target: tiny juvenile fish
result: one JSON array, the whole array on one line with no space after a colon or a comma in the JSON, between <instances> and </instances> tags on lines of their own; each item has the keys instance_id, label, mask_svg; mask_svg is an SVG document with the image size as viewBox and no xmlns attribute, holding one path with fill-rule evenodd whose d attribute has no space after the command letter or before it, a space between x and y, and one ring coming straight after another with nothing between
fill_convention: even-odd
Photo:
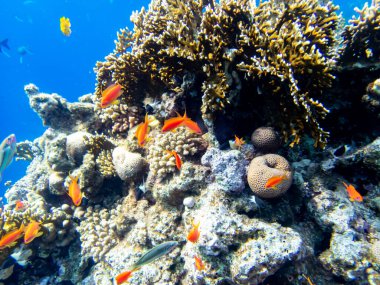
<instances>
[{"instance_id":1,"label":"tiny juvenile fish","mask_svg":"<svg viewBox=\"0 0 380 285\"><path fill-rule=\"evenodd\" d=\"M139 124L136 130L135 137L137 138L138 144L142 148L145 144L147 140L147 136L149 131L149 118L147 113L145 116L145 121Z\"/></svg>"},{"instance_id":2,"label":"tiny juvenile fish","mask_svg":"<svg viewBox=\"0 0 380 285\"><path fill-rule=\"evenodd\" d=\"M68 194L72 200L75 206L79 206L81 203L83 196L80 188L78 184L78 177L73 177L69 175L71 182L69 186L68 193Z\"/></svg>"},{"instance_id":3,"label":"tiny juvenile fish","mask_svg":"<svg viewBox=\"0 0 380 285\"><path fill-rule=\"evenodd\" d=\"M187 235L187 240L193 243L196 243L198 241L200 234L199 227L200 223L199 221L196 225L193 220L192 226L193 225L192 229L189 232L188 237Z\"/></svg>"},{"instance_id":4,"label":"tiny juvenile fish","mask_svg":"<svg viewBox=\"0 0 380 285\"><path fill-rule=\"evenodd\" d=\"M181 126L185 126L196 133L201 134L203 133L197 123L188 118L185 111L185 113L182 117L177 113L178 116L167 120L165 120L164 125L162 129L163 132L174 130L176 128Z\"/></svg>"},{"instance_id":5,"label":"tiny juvenile fish","mask_svg":"<svg viewBox=\"0 0 380 285\"><path fill-rule=\"evenodd\" d=\"M354 186L350 184L351 185L348 185L344 182L342 182L345 187L347 191L349 196L349 200L352 201L362 202L363 200L363 198L360 193L356 190Z\"/></svg>"},{"instance_id":6,"label":"tiny juvenile fish","mask_svg":"<svg viewBox=\"0 0 380 285\"><path fill-rule=\"evenodd\" d=\"M177 153L176 151L172 150L171 151L167 150L166 151L170 156L168 157L173 156L174 156L175 160L175 163L178 170L180 170L182 165L182 161L180 157Z\"/></svg>"},{"instance_id":7,"label":"tiny juvenile fish","mask_svg":"<svg viewBox=\"0 0 380 285\"><path fill-rule=\"evenodd\" d=\"M24 232L25 226L24 228L24 224L21 224L20 228L12 231L4 235L0 240L0 250L5 248L7 247L11 247L17 244L17 240L21 237Z\"/></svg>"},{"instance_id":8,"label":"tiny juvenile fish","mask_svg":"<svg viewBox=\"0 0 380 285\"><path fill-rule=\"evenodd\" d=\"M242 139L244 138L240 138L235 135L235 142L234 140L235 145L238 149L242 149L241 148L245 143L246 142Z\"/></svg>"},{"instance_id":9,"label":"tiny juvenile fish","mask_svg":"<svg viewBox=\"0 0 380 285\"><path fill-rule=\"evenodd\" d=\"M27 244L31 242L37 237L41 236L44 233L40 231L41 227L41 223L40 222L32 221L25 227L24 243Z\"/></svg>"},{"instance_id":10,"label":"tiny juvenile fish","mask_svg":"<svg viewBox=\"0 0 380 285\"><path fill-rule=\"evenodd\" d=\"M194 256L195 262L195 266L198 271L203 271L205 268L205 266L202 260L200 260L202 259L196 256Z\"/></svg>"},{"instance_id":11,"label":"tiny juvenile fish","mask_svg":"<svg viewBox=\"0 0 380 285\"><path fill-rule=\"evenodd\" d=\"M71 35L71 26L70 19L65 17L61 17L60 20L60 29L63 34L68 37L69 36Z\"/></svg>"},{"instance_id":12,"label":"tiny juvenile fish","mask_svg":"<svg viewBox=\"0 0 380 285\"><path fill-rule=\"evenodd\" d=\"M133 272L137 270L143 266L144 265L148 264L169 253L178 245L178 241L168 241L170 242L165 242L154 247L148 251L136 262L132 265L131 269L120 274L115 277L117 284L121 284L125 282L129 279Z\"/></svg>"},{"instance_id":13,"label":"tiny juvenile fish","mask_svg":"<svg viewBox=\"0 0 380 285\"><path fill-rule=\"evenodd\" d=\"M283 175L274 176L270 178L269 178L265 185L266 190L267 189L270 188L277 189L278 185L282 183L283 181L288 180L288 176L285 174Z\"/></svg>"},{"instance_id":14,"label":"tiny juvenile fish","mask_svg":"<svg viewBox=\"0 0 380 285\"><path fill-rule=\"evenodd\" d=\"M105 108L113 104L114 104L118 103L117 98L121 96L123 93L122 87L120 84L116 83L117 84L112 84L105 89L102 93L102 97L101 99L100 106L101 108Z\"/></svg>"},{"instance_id":15,"label":"tiny juvenile fish","mask_svg":"<svg viewBox=\"0 0 380 285\"><path fill-rule=\"evenodd\" d=\"M1 181L3 171L10 165L17 150L16 142L16 138L14 134L10 135L4 139L0 145L0 179Z\"/></svg>"}]
</instances>

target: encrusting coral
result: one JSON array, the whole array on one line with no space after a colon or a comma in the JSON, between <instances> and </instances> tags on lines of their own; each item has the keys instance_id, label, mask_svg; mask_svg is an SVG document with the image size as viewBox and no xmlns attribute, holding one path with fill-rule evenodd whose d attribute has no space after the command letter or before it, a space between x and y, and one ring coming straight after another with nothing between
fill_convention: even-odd
<instances>
[{"instance_id":1,"label":"encrusting coral","mask_svg":"<svg viewBox=\"0 0 380 285\"><path fill-rule=\"evenodd\" d=\"M330 86L333 78L331 71L336 62L337 29L340 19L336 13L337 7L331 4L321 5L318 0L306 1L262 1L256 8L249 0L211 1L203 1L153 0L148 9L132 15L131 20L135 24L133 33L123 29L119 34L114 52L107 56L105 62L98 62L96 68L97 76L96 97L100 97L103 90L112 82L123 85L124 94L120 97L122 103L137 106L141 105L144 95L157 98L159 94L168 91L176 93L179 98L190 96L201 102L201 110L205 123L212 132L214 112L225 112L229 105L238 106L240 93L252 92L248 86L262 86L273 95L267 95L268 100L272 100L277 111L273 112L268 117L265 113L261 115L282 131L286 138L293 136L293 143L298 143L302 134L308 131L314 137L316 146L325 146L328 135L319 125L319 121L325 117L328 111L315 97L320 95L321 88ZM184 90L184 80L190 76L195 84L186 85L188 89ZM257 94L252 93L249 100L255 102Z\"/></svg>"}]
</instances>

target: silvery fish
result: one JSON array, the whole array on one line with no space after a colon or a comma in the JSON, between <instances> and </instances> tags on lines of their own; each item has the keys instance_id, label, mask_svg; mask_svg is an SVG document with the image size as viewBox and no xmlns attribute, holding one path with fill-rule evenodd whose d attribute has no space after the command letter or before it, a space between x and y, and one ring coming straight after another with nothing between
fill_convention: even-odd
<instances>
[{"instance_id":1,"label":"silvery fish","mask_svg":"<svg viewBox=\"0 0 380 285\"><path fill-rule=\"evenodd\" d=\"M137 270L144 265L145 265L154 261L164 255L169 253L170 252L178 245L178 241L169 241L158 245L147 252L136 262L135 262L129 270L121 273L115 277L116 284L119 285L124 283L125 282L131 277L133 272Z\"/></svg>"},{"instance_id":2,"label":"silvery fish","mask_svg":"<svg viewBox=\"0 0 380 285\"><path fill-rule=\"evenodd\" d=\"M0 146L0 181L2 177L2 173L5 169L11 163L15 153L16 153L17 148L16 147L16 138L14 134L12 134L3 140L3 141Z\"/></svg>"},{"instance_id":3,"label":"silvery fish","mask_svg":"<svg viewBox=\"0 0 380 285\"><path fill-rule=\"evenodd\" d=\"M145 253L138 261L133 264L132 268L138 268L142 267L142 266L152 262L164 255L169 253L170 252L178 245L178 241L168 241L170 242L165 242L156 246Z\"/></svg>"}]
</instances>

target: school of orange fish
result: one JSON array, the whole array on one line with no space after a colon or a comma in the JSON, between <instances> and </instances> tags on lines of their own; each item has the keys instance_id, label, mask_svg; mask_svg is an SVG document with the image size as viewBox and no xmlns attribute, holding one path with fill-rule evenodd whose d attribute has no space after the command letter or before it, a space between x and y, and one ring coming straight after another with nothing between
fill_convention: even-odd
<instances>
[{"instance_id":1,"label":"school of orange fish","mask_svg":"<svg viewBox=\"0 0 380 285\"><path fill-rule=\"evenodd\" d=\"M31 221L28 225L21 224L20 228L5 234L0 240L0 250L9 247L15 246L20 238L24 235L24 244L30 243L36 238L42 235L41 222ZM163 132L172 131L181 126L187 127L189 130L198 134L203 134L198 124L190 119L185 112L183 116L177 113L177 117L171 118L165 121L161 131ZM122 86L119 84L113 84L103 91L100 103L100 108L105 108L118 102L117 98L123 94ZM83 198L83 194L78 183L78 177L73 177L69 175L71 181L69 185L67 193L75 206L80 206ZM138 125L135 134L139 147L144 147L149 140L148 136L150 128L149 127L150 119L146 113L144 121ZM362 202L363 198L353 185L342 182L347 192L350 201ZM286 175L274 176L268 179L265 185L266 189L276 189L281 183L290 178ZM187 236L188 241L194 243L198 241L200 234L199 229L200 223L193 223L192 227ZM138 268L133 269L120 273L115 279L117 284L121 284L127 281ZM176 168L181 171L182 159L175 150L166 150L168 156L174 156ZM194 265L197 270L201 271L205 269L205 265L199 256L194 255ZM69 23L68 19L61 19L61 29L69 35ZM15 211L23 211L27 206L25 202L19 200L16 202ZM246 142L241 138L235 136L234 144L240 150ZM308 279L309 284L312 281Z\"/></svg>"}]
</instances>

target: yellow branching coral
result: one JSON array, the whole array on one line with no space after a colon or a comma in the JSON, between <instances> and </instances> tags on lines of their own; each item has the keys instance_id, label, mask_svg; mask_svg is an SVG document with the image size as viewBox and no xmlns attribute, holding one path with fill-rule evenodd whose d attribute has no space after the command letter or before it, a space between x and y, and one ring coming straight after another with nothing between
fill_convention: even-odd
<instances>
[{"instance_id":1,"label":"yellow branching coral","mask_svg":"<svg viewBox=\"0 0 380 285\"><path fill-rule=\"evenodd\" d=\"M350 25L346 26L342 35L344 40L344 46L342 50L342 55L340 60L344 66L357 65L360 61L361 66L378 64L380 56L380 0L374 0L369 7L367 2L362 9L355 8L355 11L360 15L350 20Z\"/></svg>"},{"instance_id":2,"label":"yellow branching coral","mask_svg":"<svg viewBox=\"0 0 380 285\"><path fill-rule=\"evenodd\" d=\"M190 94L200 102L203 118L208 120L207 125L212 128L212 120L216 112L225 112L229 106L238 106L241 92L247 93L245 86L262 86L274 94L268 98L277 106L278 112L271 116L263 114L266 120L282 129L285 137L293 136L293 143L297 143L303 133L311 133L316 142L316 146L325 146L328 135L320 126L319 122L328 112L316 98L320 95L321 88L330 86L334 77L330 71L336 66L337 29L341 19L335 12L338 8L330 3L323 5L317 0L265 1L256 6L252 0L236 0L206 1L152 0L148 10L143 9L130 17L135 26L132 33L124 29L119 32L114 52L107 56L105 62L98 62L96 68L98 81L96 91L98 99L108 84L117 82L122 85L125 93L120 100L132 106L140 106L145 97L158 98L163 92L173 92L180 95ZM194 83L190 92L184 92L183 88L184 77L189 74L194 75ZM256 97L254 91L250 99L255 104ZM262 109L256 104L257 110Z\"/></svg>"}]
</instances>

